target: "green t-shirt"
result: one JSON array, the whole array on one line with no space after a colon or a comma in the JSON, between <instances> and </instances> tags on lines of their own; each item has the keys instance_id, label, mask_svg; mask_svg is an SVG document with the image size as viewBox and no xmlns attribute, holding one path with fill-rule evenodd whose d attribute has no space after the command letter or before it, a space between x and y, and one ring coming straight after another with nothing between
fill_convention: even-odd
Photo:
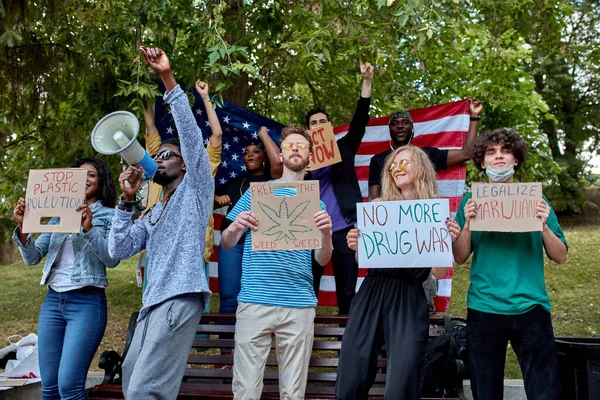
<instances>
[{"instance_id":1,"label":"green t-shirt","mask_svg":"<svg viewBox=\"0 0 600 400\"><path fill-rule=\"evenodd\" d=\"M550 313L551 306L544 279L544 250L541 232L471 232L471 243L473 255L467 301L467 306L475 310L494 314L515 315L523 314L539 304ZM547 223L548 227L567 245L565 237L551 206ZM473 196L469 192L463 198L456 214L456 220L462 230L465 222L464 207L467 201ZM549 204L544 195L543 199Z\"/></svg>"}]
</instances>

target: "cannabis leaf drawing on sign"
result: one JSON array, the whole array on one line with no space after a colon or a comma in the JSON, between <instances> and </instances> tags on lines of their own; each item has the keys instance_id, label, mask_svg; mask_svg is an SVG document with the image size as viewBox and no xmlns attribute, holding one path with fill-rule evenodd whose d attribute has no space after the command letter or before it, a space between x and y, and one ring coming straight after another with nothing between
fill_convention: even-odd
<instances>
[{"instance_id":1,"label":"cannabis leaf drawing on sign","mask_svg":"<svg viewBox=\"0 0 600 400\"><path fill-rule=\"evenodd\" d=\"M312 229L305 225L294 223L303 214L310 202L309 200L301 202L290 212L288 209L289 208L285 197L279 205L279 211L275 210L264 203L258 202L259 206L267 216L274 224L273 226L262 232L264 235L271 236L276 236L273 241L285 240L286 244L291 240L297 240L295 233L303 233L311 231Z\"/></svg>"}]
</instances>

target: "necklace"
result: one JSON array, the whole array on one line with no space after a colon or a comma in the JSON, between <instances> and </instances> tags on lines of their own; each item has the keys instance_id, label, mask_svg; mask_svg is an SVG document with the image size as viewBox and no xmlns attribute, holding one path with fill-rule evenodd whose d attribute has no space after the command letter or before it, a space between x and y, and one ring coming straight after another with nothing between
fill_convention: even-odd
<instances>
[{"instance_id":1,"label":"necklace","mask_svg":"<svg viewBox=\"0 0 600 400\"><path fill-rule=\"evenodd\" d=\"M175 192L175 190L166 196L161 200L162 206L163 207L159 209L159 211L158 215L154 215L153 211L156 211L154 207L156 206L156 204L149 210L147 214L148 216L148 221L151 226L152 226L156 225L159 221L163 213L167 206L170 199Z\"/></svg>"}]
</instances>

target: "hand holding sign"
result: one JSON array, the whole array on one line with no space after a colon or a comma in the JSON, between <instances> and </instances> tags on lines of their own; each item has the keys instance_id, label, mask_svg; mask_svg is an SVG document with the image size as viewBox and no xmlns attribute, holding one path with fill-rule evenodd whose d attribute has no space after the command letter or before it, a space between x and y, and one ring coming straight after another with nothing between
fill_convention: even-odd
<instances>
[{"instance_id":1,"label":"hand holding sign","mask_svg":"<svg viewBox=\"0 0 600 400\"><path fill-rule=\"evenodd\" d=\"M458 224L454 218L447 218L446 221L446 225L450 234L451 239L453 242L459 237L461 232L460 228Z\"/></svg>"},{"instance_id":2,"label":"hand holding sign","mask_svg":"<svg viewBox=\"0 0 600 400\"><path fill-rule=\"evenodd\" d=\"M475 219L476 217L476 202L472 198L467 201L467 202L464 207L465 222L464 227L466 229L470 229L470 221Z\"/></svg>"},{"instance_id":3,"label":"hand holding sign","mask_svg":"<svg viewBox=\"0 0 600 400\"><path fill-rule=\"evenodd\" d=\"M537 207L537 212L536 217L541 219L542 221L542 225L545 226L547 222L547 220L550 214L550 206L543 200L538 200Z\"/></svg>"},{"instance_id":4,"label":"hand holding sign","mask_svg":"<svg viewBox=\"0 0 600 400\"><path fill-rule=\"evenodd\" d=\"M234 221L232 225L234 230L237 232L244 230L252 229L255 232L258 228L258 220L255 214L251 211L243 211L238 214Z\"/></svg>"},{"instance_id":5,"label":"hand holding sign","mask_svg":"<svg viewBox=\"0 0 600 400\"><path fill-rule=\"evenodd\" d=\"M350 249L356 252L358 251L359 230L355 228L350 230L347 235L347 244Z\"/></svg>"},{"instance_id":6,"label":"hand holding sign","mask_svg":"<svg viewBox=\"0 0 600 400\"><path fill-rule=\"evenodd\" d=\"M24 221L25 206L26 206L24 198L20 197L18 201L16 206L13 211L13 215L15 219L19 226L19 230L22 231L23 219Z\"/></svg>"},{"instance_id":7,"label":"hand holding sign","mask_svg":"<svg viewBox=\"0 0 600 400\"><path fill-rule=\"evenodd\" d=\"M315 222L322 235L327 236L327 235L331 235L332 223L331 219L327 212L325 210L321 210L315 214Z\"/></svg>"},{"instance_id":8,"label":"hand holding sign","mask_svg":"<svg viewBox=\"0 0 600 400\"><path fill-rule=\"evenodd\" d=\"M83 230L85 233L89 232L92 228L92 224L93 214L91 210L90 211L89 206L88 204L84 202L84 204L77 208L76 211L79 212L81 211L82 213L81 225Z\"/></svg>"}]
</instances>

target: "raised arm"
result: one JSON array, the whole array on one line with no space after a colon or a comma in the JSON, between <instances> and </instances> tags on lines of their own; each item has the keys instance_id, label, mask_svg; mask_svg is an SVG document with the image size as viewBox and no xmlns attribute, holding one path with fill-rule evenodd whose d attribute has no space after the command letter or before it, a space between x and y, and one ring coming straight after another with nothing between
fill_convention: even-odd
<instances>
[{"instance_id":1,"label":"raised arm","mask_svg":"<svg viewBox=\"0 0 600 400\"><path fill-rule=\"evenodd\" d=\"M266 127L262 126L259 131L258 135L265 148L267 155L271 168L270 172L272 179L277 179L281 177L283 172L283 162L279 159L280 149L278 145L274 143L274 142L269 135Z\"/></svg>"},{"instance_id":2,"label":"raised arm","mask_svg":"<svg viewBox=\"0 0 600 400\"><path fill-rule=\"evenodd\" d=\"M154 115L153 109L151 104L146 100L144 107L143 112L146 129L145 139L146 143L146 149L148 153L152 155L157 153L162 141L158 131L155 124Z\"/></svg>"},{"instance_id":3,"label":"raised arm","mask_svg":"<svg viewBox=\"0 0 600 400\"><path fill-rule=\"evenodd\" d=\"M146 64L160 76L167 91L163 99L171 105L171 111L180 139L182 156L185 162L187 171L186 178L194 180L196 188L203 188L198 191L198 196L212 204L214 191L214 184L210 169L207 152L203 145L202 134L196 123L193 113L189 105L187 97L176 81L167 56L162 50L155 48L149 48L141 46L141 50L144 56Z\"/></svg>"},{"instance_id":4,"label":"raised arm","mask_svg":"<svg viewBox=\"0 0 600 400\"><path fill-rule=\"evenodd\" d=\"M210 140L211 145L215 147L221 145L222 141L222 129L216 113L210 100L209 92L209 88L208 84L200 80L197 80L195 86L195 87L203 102L206 110L207 116L208 121L210 125L212 133L209 140Z\"/></svg>"},{"instance_id":5,"label":"raised arm","mask_svg":"<svg viewBox=\"0 0 600 400\"><path fill-rule=\"evenodd\" d=\"M372 88L372 84L374 69L370 63L364 63L360 59L360 67L363 80L362 82L361 95L347 133L338 143L339 146L345 145L349 147L352 153L356 154L366 131L366 126L369 120L369 115L370 99Z\"/></svg>"},{"instance_id":6,"label":"raised arm","mask_svg":"<svg viewBox=\"0 0 600 400\"><path fill-rule=\"evenodd\" d=\"M469 104L470 118L471 118L467 135L464 143L462 149L452 149L448 151L447 162L447 168L465 162L471 158L471 154L478 131L479 121L479 117L484 107L479 99L469 98ZM478 118L475 120L472 118Z\"/></svg>"}]
</instances>

